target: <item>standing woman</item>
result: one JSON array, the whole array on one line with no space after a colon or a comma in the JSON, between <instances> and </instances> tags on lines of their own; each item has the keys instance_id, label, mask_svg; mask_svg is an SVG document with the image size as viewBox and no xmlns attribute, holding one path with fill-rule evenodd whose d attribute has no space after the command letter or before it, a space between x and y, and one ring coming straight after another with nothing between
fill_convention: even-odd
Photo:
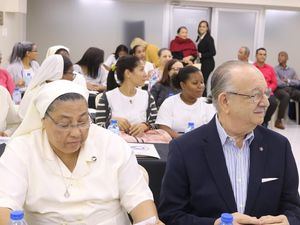
<instances>
[{"instance_id":1,"label":"standing woman","mask_svg":"<svg viewBox=\"0 0 300 225\"><path fill-rule=\"evenodd\" d=\"M215 65L214 57L216 53L213 37L210 34L209 26L208 22L203 20L199 23L198 30L198 36L196 42L196 44L199 40L198 47L197 45L198 49L201 66L201 71L203 75L205 84L206 84L210 74L214 69ZM206 96L206 92L204 92L203 95Z\"/></svg>"},{"instance_id":2,"label":"standing woman","mask_svg":"<svg viewBox=\"0 0 300 225\"><path fill-rule=\"evenodd\" d=\"M8 72L11 74L16 87L20 88L27 87L29 84L36 71L39 67L39 65L36 61L38 55L37 48L36 44L35 44L31 42L19 42L14 45L10 58L10 63L7 68Z\"/></svg>"}]
</instances>

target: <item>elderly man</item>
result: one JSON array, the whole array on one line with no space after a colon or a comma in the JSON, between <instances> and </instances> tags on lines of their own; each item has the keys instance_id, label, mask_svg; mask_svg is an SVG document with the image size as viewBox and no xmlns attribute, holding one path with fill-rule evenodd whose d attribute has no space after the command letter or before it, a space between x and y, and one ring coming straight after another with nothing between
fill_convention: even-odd
<instances>
[{"instance_id":1,"label":"elderly man","mask_svg":"<svg viewBox=\"0 0 300 225\"><path fill-rule=\"evenodd\" d=\"M300 86L300 80L296 73L294 69L288 66L287 65L288 55L286 52L282 51L278 53L278 59L279 65L276 66L275 69L277 75L277 79L278 87L274 92L275 96L279 99L283 99L285 104L281 104L279 110L284 115L289 103L290 98L296 101L300 102L300 90L298 89Z\"/></svg>"},{"instance_id":2,"label":"elderly man","mask_svg":"<svg viewBox=\"0 0 300 225\"><path fill-rule=\"evenodd\" d=\"M248 47L244 46L243 46L239 49L238 54L238 60L252 64L253 62L249 60L250 50Z\"/></svg>"},{"instance_id":3,"label":"elderly man","mask_svg":"<svg viewBox=\"0 0 300 225\"><path fill-rule=\"evenodd\" d=\"M219 66L212 77L212 100L217 110L217 115L208 123L170 142L170 150L162 186L159 211L161 219L168 225L220 225L220 214L226 212L233 213L235 224L286 225L300 225L300 200L298 192L298 174L296 165L289 142L286 138L259 125L263 122L265 112L269 104L267 86L264 76L252 65L238 61L231 61Z\"/></svg>"}]
</instances>

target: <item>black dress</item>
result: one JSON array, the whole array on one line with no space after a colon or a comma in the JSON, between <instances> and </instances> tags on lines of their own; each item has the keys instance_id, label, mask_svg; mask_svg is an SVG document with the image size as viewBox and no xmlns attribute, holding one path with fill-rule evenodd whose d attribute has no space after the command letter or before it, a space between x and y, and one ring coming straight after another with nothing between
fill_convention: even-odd
<instances>
[{"instance_id":1,"label":"black dress","mask_svg":"<svg viewBox=\"0 0 300 225\"><path fill-rule=\"evenodd\" d=\"M214 39L207 33L204 37L198 44L198 52L201 53L200 64L201 62L201 70L203 74L205 83L206 85L209 76L212 71L214 70L215 64L213 56L215 56L216 52L214 43Z\"/></svg>"}]
</instances>

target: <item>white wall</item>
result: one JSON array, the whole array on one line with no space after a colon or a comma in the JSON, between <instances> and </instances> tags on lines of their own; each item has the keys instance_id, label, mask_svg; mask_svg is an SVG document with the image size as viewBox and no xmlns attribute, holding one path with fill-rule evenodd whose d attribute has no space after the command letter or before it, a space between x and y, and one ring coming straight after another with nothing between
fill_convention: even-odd
<instances>
[{"instance_id":1,"label":"white wall","mask_svg":"<svg viewBox=\"0 0 300 225\"><path fill-rule=\"evenodd\" d=\"M61 44L65 45L71 49L71 57L74 63L81 57L83 53L88 47L93 46L104 49L106 56L114 51L117 46L125 41L126 32L124 29L124 23L127 21L144 21L145 25L145 39L149 42L161 46L162 44L162 36L164 8L164 3L132 2L85 0L28 0L27 33L27 39L37 43L40 54L40 61L44 58L47 48L52 45Z\"/></svg>"},{"instance_id":2,"label":"white wall","mask_svg":"<svg viewBox=\"0 0 300 225\"><path fill-rule=\"evenodd\" d=\"M26 39L26 14L22 13L5 12L4 15L4 25L0 27L0 51L2 52L3 56L2 66L3 66L7 65L8 61L8 57L10 56L12 48L15 43Z\"/></svg>"},{"instance_id":3,"label":"white wall","mask_svg":"<svg viewBox=\"0 0 300 225\"><path fill-rule=\"evenodd\" d=\"M299 43L300 39L300 30L299 32L300 24L300 11L285 11L271 10L267 10L266 13L265 39L265 46L267 50L267 61L272 65L278 64L277 57L279 51L287 51L289 55L289 59L288 63L292 68L293 66L300 77L300 47Z\"/></svg>"}]
</instances>

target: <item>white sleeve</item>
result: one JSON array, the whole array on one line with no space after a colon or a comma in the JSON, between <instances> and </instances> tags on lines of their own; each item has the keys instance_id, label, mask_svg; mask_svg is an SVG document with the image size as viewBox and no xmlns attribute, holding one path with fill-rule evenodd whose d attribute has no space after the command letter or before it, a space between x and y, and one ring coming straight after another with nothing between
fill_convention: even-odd
<instances>
[{"instance_id":1,"label":"white sleeve","mask_svg":"<svg viewBox=\"0 0 300 225\"><path fill-rule=\"evenodd\" d=\"M139 167L137 162L136 157L128 145L124 141L124 148L122 149L125 153L124 161L122 165L119 169L118 175L119 189L121 204L126 210L129 213L139 204L147 200L153 200L153 196L151 191L147 184Z\"/></svg>"},{"instance_id":2,"label":"white sleeve","mask_svg":"<svg viewBox=\"0 0 300 225\"><path fill-rule=\"evenodd\" d=\"M0 207L8 208L14 210L22 210L25 200L28 186L28 179L27 168L25 163L20 156L16 151L22 150L23 149L10 148L8 145L0 159L0 178L1 182L0 189Z\"/></svg>"},{"instance_id":3,"label":"white sleeve","mask_svg":"<svg viewBox=\"0 0 300 225\"><path fill-rule=\"evenodd\" d=\"M167 126L172 129L173 119L172 113L173 109L173 105L170 98L167 98L162 104L159 109L156 120L156 122L154 123Z\"/></svg>"},{"instance_id":4,"label":"white sleeve","mask_svg":"<svg viewBox=\"0 0 300 225\"><path fill-rule=\"evenodd\" d=\"M113 54L111 54L106 60L103 64L109 67L113 66L111 65L114 64L115 60L115 55Z\"/></svg>"},{"instance_id":5,"label":"white sleeve","mask_svg":"<svg viewBox=\"0 0 300 225\"><path fill-rule=\"evenodd\" d=\"M73 67L73 71L77 72L78 73L83 74L81 67L77 64L74 64Z\"/></svg>"}]
</instances>

